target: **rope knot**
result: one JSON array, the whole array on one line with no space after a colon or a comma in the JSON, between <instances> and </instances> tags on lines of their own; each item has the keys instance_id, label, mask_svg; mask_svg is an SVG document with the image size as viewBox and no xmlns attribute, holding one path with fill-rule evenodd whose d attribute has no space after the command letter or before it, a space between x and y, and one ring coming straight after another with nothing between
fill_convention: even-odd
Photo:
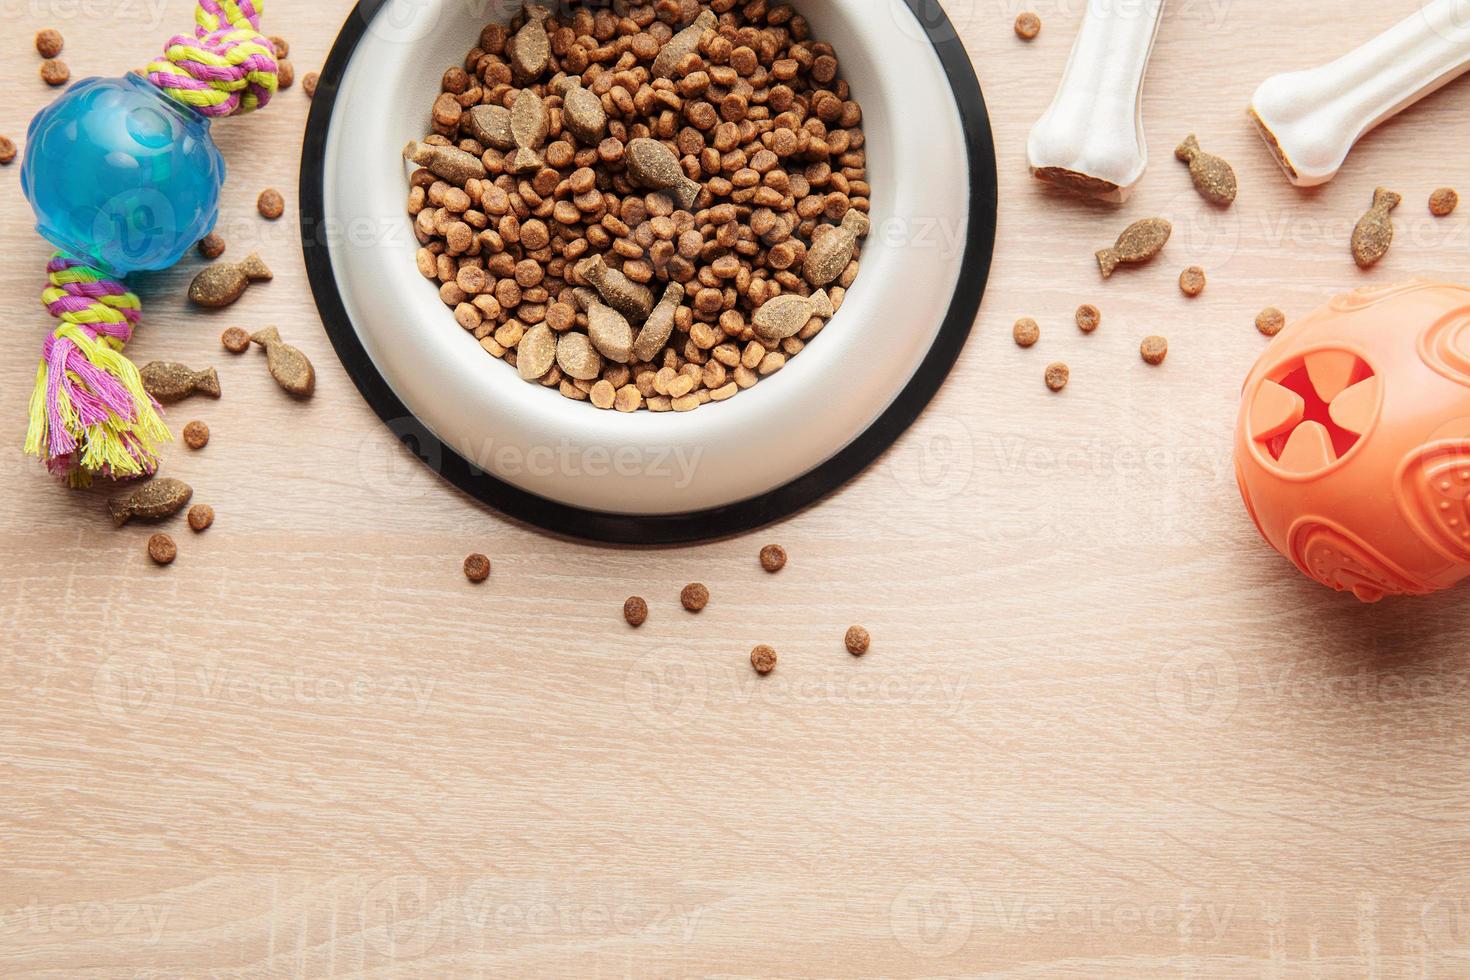
<instances>
[{"instance_id":1,"label":"rope knot","mask_svg":"<svg viewBox=\"0 0 1470 980\"><path fill-rule=\"evenodd\" d=\"M166 44L164 56L148 65L148 79L168 95L209 117L248 113L265 106L277 89L279 68L272 43L257 32L262 6L257 0L197 0L195 36L177 35Z\"/></svg>"}]
</instances>

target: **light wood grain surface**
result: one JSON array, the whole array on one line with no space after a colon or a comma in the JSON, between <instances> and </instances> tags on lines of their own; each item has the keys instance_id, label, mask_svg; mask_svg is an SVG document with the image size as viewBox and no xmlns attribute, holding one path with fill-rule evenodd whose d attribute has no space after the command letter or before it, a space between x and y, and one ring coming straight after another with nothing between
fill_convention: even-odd
<instances>
[{"instance_id":1,"label":"light wood grain surface","mask_svg":"<svg viewBox=\"0 0 1470 980\"><path fill-rule=\"evenodd\" d=\"M204 453L170 450L167 466L219 512L215 529L197 538L178 525L179 562L159 570L144 555L147 528L112 529L97 494L63 492L17 449L46 318L37 303L47 246L32 232L15 165L0 172L0 292L9 300L0 395L0 973L8 977L1007 975L1062 977L1462 977L1470 973L1470 616L1462 594L1364 607L1305 582L1257 539L1233 488L1228 447L1240 379L1264 346L1251 321L1264 304L1300 314L1343 288L1424 273L1465 278L1470 213L1434 222L1423 204L1433 187L1466 181L1466 83L1455 84L1369 138L1334 184L1311 194L1290 189L1249 127L1242 107L1267 73L1322 61L1411 11L1416 0L1288 5L1258 0L1178 0L1166 15L1145 99L1153 166L1136 200L1120 211L1087 206L1034 187L1025 171L1024 134L1051 98L1083 0L1037 0L1044 33L1028 47L1012 35L1013 0L948 0L992 110L1001 171L1000 246L978 331L937 403L880 463L825 504L762 534L679 551L617 550L558 540L514 524L448 488L395 444L336 363L310 299L294 224L257 218L254 197L268 185L294 196L307 99L297 86L258 118L216 126L231 171L222 226L234 258L258 248L277 276L222 316L186 310L182 290L200 260L139 282L147 318L130 354L220 366L225 398L176 408L171 424L204 418L215 434ZM0 132L15 137L52 93L39 82L31 33L58 26L75 76L122 73L190 20L184 0L39 0L0 5ZM277 326L318 365L318 396L301 406L274 389L258 354L232 359L216 338L230 324ZM1100 283L1091 255L1133 218L1168 213L1177 231L1162 261ZM324 60L348 3L272 3L266 26L290 39L298 77ZM1346 239L1380 182L1404 193L1397 245L1370 275L1351 265ZM1190 131L1237 166L1243 191L1232 211L1209 212L1170 151ZM715 598L698 619L677 609L679 587L707 581ZM494 556L493 580L471 588L458 566L471 549ZM873 652L859 662L842 651L843 630L857 621L873 631ZM758 680L745 659L757 641L780 649L778 673ZM1208 292L1188 302L1174 278L1196 261L1211 274ZM1164 368L1143 366L1136 346L1155 331L1173 344ZM618 617L629 594L648 596L652 619L635 634ZM1022 314L1042 322L1042 344L1022 352L1008 334ZM770 578L755 561L767 540L789 548L790 567ZM1070 323L1080 301L1103 308L1104 328L1085 338ZM1055 397L1040 382L1051 359L1072 364L1072 387Z\"/></svg>"}]
</instances>

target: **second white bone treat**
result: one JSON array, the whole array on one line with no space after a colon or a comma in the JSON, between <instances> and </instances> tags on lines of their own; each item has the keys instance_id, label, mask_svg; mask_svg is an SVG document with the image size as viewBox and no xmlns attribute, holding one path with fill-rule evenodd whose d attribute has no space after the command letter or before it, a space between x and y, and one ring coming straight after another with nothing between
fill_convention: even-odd
<instances>
[{"instance_id":1,"label":"second white bone treat","mask_svg":"<svg viewBox=\"0 0 1470 980\"><path fill-rule=\"evenodd\" d=\"M1461 13L1463 0L1436 0L1372 40L1327 65L1270 77L1256 90L1249 112L1292 183L1302 187L1322 185L1336 176L1356 142L1380 124L1452 81L1470 68L1470 24Z\"/></svg>"},{"instance_id":2,"label":"second white bone treat","mask_svg":"<svg viewBox=\"0 0 1470 980\"><path fill-rule=\"evenodd\" d=\"M1118 203L1125 202L1146 171L1148 159L1142 120L1141 95L1148 64L1162 14L1165 0L1142 0L1136 3L1119 3L1115 0L1090 0L1057 92L1050 107L1032 129L1028 143L1029 168L1036 177L1093 198Z\"/></svg>"}]
</instances>

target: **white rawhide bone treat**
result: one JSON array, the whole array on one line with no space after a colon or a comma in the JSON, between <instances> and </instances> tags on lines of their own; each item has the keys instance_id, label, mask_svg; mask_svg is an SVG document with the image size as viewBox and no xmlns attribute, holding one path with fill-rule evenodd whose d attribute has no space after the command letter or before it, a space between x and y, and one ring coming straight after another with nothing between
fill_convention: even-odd
<instances>
[{"instance_id":1,"label":"white rawhide bone treat","mask_svg":"<svg viewBox=\"0 0 1470 980\"><path fill-rule=\"evenodd\" d=\"M1148 160L1142 121L1141 93L1165 0L1122 3L1117 0L1090 0L1058 91L1050 107L1033 128L1027 145L1032 175L1085 195L1117 203L1125 201L1144 174Z\"/></svg>"},{"instance_id":2,"label":"white rawhide bone treat","mask_svg":"<svg viewBox=\"0 0 1470 980\"><path fill-rule=\"evenodd\" d=\"M1325 184L1337 174L1356 142L1374 128L1470 69L1470 20L1466 20L1463 0L1436 0L1382 34L1327 65L1270 77L1256 90L1249 111L1293 184L1304 187Z\"/></svg>"}]
</instances>

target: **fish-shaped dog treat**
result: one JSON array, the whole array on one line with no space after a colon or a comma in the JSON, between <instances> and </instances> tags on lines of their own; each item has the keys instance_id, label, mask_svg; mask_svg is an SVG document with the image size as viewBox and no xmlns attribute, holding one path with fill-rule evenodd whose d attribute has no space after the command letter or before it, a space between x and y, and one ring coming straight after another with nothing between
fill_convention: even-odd
<instances>
[{"instance_id":1,"label":"fish-shaped dog treat","mask_svg":"<svg viewBox=\"0 0 1470 980\"><path fill-rule=\"evenodd\" d=\"M116 526L121 527L134 518L152 521L162 520L176 513L189 503L193 492L191 487L181 481L170 478L157 478L127 493L111 498L108 503L108 510Z\"/></svg>"},{"instance_id":2,"label":"fish-shaped dog treat","mask_svg":"<svg viewBox=\"0 0 1470 980\"><path fill-rule=\"evenodd\" d=\"M270 270L257 254L252 253L240 263L217 263L201 271L191 283L188 294L193 303L208 308L221 308L236 302L252 282L272 280L273 276Z\"/></svg>"},{"instance_id":3,"label":"fish-shaped dog treat","mask_svg":"<svg viewBox=\"0 0 1470 980\"><path fill-rule=\"evenodd\" d=\"M1394 230L1389 213L1400 204L1402 199L1398 193L1380 187L1375 190L1372 206L1357 223L1351 239L1351 250L1356 263L1360 268L1367 269L1374 265L1386 255L1393 241Z\"/></svg>"},{"instance_id":4,"label":"fish-shaped dog treat","mask_svg":"<svg viewBox=\"0 0 1470 980\"><path fill-rule=\"evenodd\" d=\"M1110 278L1120 264L1136 264L1145 262L1157 256L1172 235L1172 226L1167 220L1160 218L1150 218L1138 221L1131 225L1121 234L1112 248L1101 250L1096 256L1103 279Z\"/></svg>"},{"instance_id":5,"label":"fish-shaped dog treat","mask_svg":"<svg viewBox=\"0 0 1470 980\"><path fill-rule=\"evenodd\" d=\"M687 176L673 151L660 141L642 136L627 143L624 158L627 173L636 184L644 188L667 193L679 210L691 210L702 189L701 185Z\"/></svg>"},{"instance_id":6,"label":"fish-shaped dog treat","mask_svg":"<svg viewBox=\"0 0 1470 980\"><path fill-rule=\"evenodd\" d=\"M154 361L144 365L139 372L145 391L159 403L168 404L180 401L196 393L215 398L222 397L217 371L213 367L197 371L179 363Z\"/></svg>"},{"instance_id":7,"label":"fish-shaped dog treat","mask_svg":"<svg viewBox=\"0 0 1470 980\"><path fill-rule=\"evenodd\" d=\"M553 83L552 90L563 99L562 116L564 126L583 146L596 146L606 134L607 115L600 99L582 86L580 76L570 76Z\"/></svg>"},{"instance_id":8,"label":"fish-shaped dog treat","mask_svg":"<svg viewBox=\"0 0 1470 980\"><path fill-rule=\"evenodd\" d=\"M545 165L541 152L549 133L549 114L542 99L529 89L523 89L515 99L510 109L510 129L517 148L507 161L507 165L512 172L520 173L541 169Z\"/></svg>"},{"instance_id":9,"label":"fish-shaped dog treat","mask_svg":"<svg viewBox=\"0 0 1470 980\"><path fill-rule=\"evenodd\" d=\"M606 304L625 316L632 322L642 323L649 317L654 305L653 293L649 288L633 281L620 271L609 267L600 254L580 262L575 272L595 288Z\"/></svg>"},{"instance_id":10,"label":"fish-shaped dog treat","mask_svg":"<svg viewBox=\"0 0 1470 980\"><path fill-rule=\"evenodd\" d=\"M804 277L814 287L824 287L838 278L850 263L859 238L867 234L870 224L868 216L854 209L847 212L840 225L826 232L813 243L808 251L803 268Z\"/></svg>"},{"instance_id":11,"label":"fish-shaped dog treat","mask_svg":"<svg viewBox=\"0 0 1470 980\"><path fill-rule=\"evenodd\" d=\"M298 399L310 397L314 392L315 376L313 365L301 351L283 341L276 327L270 327L251 335L252 342L264 348L266 353L268 370L281 388Z\"/></svg>"},{"instance_id":12,"label":"fish-shaped dog treat","mask_svg":"<svg viewBox=\"0 0 1470 980\"><path fill-rule=\"evenodd\" d=\"M834 306L825 291L820 290L808 297L793 293L780 295L764 303L752 316L752 325L756 333L764 338L772 340L782 340L797 334L814 318L828 319L835 314Z\"/></svg>"},{"instance_id":13,"label":"fish-shaped dog treat","mask_svg":"<svg viewBox=\"0 0 1470 980\"><path fill-rule=\"evenodd\" d=\"M711 10L704 10L690 25L674 35L660 51L653 63L651 70L652 75L657 78L668 78L673 75L679 63L690 54L697 51L706 32L714 30L717 24L717 17Z\"/></svg>"},{"instance_id":14,"label":"fish-shaped dog treat","mask_svg":"<svg viewBox=\"0 0 1470 980\"><path fill-rule=\"evenodd\" d=\"M527 3L523 6L526 20L510 41L510 58L514 75L519 82L523 83L536 80L546 71L550 61L551 49L546 23L552 12L544 7Z\"/></svg>"},{"instance_id":15,"label":"fish-shaped dog treat","mask_svg":"<svg viewBox=\"0 0 1470 980\"><path fill-rule=\"evenodd\" d=\"M1202 150L1196 136L1191 133L1175 151L1176 158L1188 164L1193 183L1202 197L1216 205L1227 206L1233 203L1237 195L1237 179L1232 167L1223 159Z\"/></svg>"},{"instance_id":16,"label":"fish-shaped dog treat","mask_svg":"<svg viewBox=\"0 0 1470 980\"><path fill-rule=\"evenodd\" d=\"M685 297L685 289L681 283L670 282L658 304L645 322L634 343L633 356L639 361L652 363L664 348L674 329L676 312Z\"/></svg>"}]
</instances>

